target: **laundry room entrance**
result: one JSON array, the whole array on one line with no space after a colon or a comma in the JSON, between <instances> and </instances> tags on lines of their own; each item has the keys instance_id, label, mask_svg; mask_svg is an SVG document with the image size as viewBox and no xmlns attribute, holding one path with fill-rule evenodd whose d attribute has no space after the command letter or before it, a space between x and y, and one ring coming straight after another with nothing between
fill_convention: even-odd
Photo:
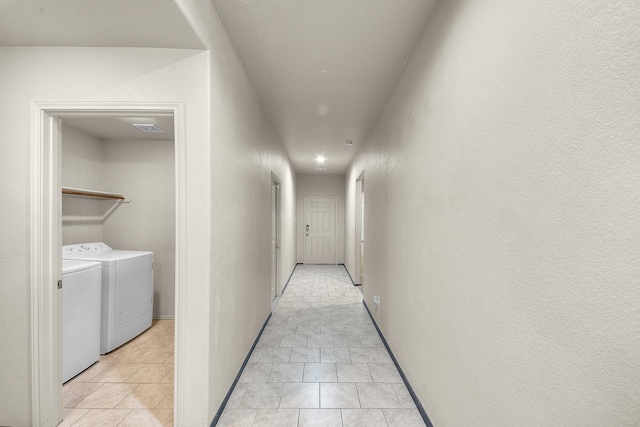
<instances>
[{"instance_id":1,"label":"laundry room entrance","mask_svg":"<svg viewBox=\"0 0 640 427\"><path fill-rule=\"evenodd\" d=\"M42 273L34 293L43 308L35 314L34 361L41 367L34 382L40 385L36 397L43 417L77 419L99 413L92 409L105 407L105 399L118 400L113 407L123 409L122 414L142 420L150 416L163 423L174 420L174 389L176 295L178 290L180 239L179 187L182 177L179 159L182 145L176 131L178 104L160 104L123 109L43 109L41 159L43 163L42 189L41 224L49 224L39 232ZM57 294L46 288L47 276L59 281ZM100 337L100 349L95 349L95 334Z\"/></svg>"}]
</instances>

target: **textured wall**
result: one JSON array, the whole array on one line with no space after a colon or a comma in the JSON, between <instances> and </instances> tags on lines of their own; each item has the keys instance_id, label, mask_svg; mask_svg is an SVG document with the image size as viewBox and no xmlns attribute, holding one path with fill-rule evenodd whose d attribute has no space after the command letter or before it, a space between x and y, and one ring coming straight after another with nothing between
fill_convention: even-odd
<instances>
[{"instance_id":1,"label":"textured wall","mask_svg":"<svg viewBox=\"0 0 640 427\"><path fill-rule=\"evenodd\" d=\"M11 160L0 164L0 186L7 199L0 207L3 226L0 230L0 265L5 286L0 287L0 341L8 351L0 352L0 425L29 425L31 409L29 342L30 338L29 251L30 108L32 100L117 101L153 100L183 102L186 116L186 261L181 306L187 308L175 325L180 331L179 347L185 350L179 382L181 409L177 415L177 425L206 425L211 421L270 309L269 290L270 264L269 239L270 187L271 171L282 180L282 230L281 269L284 282L295 265L295 177L288 158L266 119L251 85L210 2L199 0L176 0L209 52L167 49L55 48L0 48L0 110L7 112L0 117L0 136L3 158Z\"/></svg>"},{"instance_id":2,"label":"textured wall","mask_svg":"<svg viewBox=\"0 0 640 427\"><path fill-rule=\"evenodd\" d=\"M82 48L0 48L0 108L4 113L0 118L3 161L0 166L0 188L7 197L0 208L3 225L0 229L0 260L3 284L0 288L0 338L4 351L0 352L0 425L22 426L31 425L30 349L29 199L30 195L30 155L29 151L31 102L35 100L81 100L122 101L153 100L183 102L186 110L187 150L187 280L184 284L189 310L181 320L187 331L182 338L187 351L184 356L187 368L184 374L190 386L184 393L197 393L198 399L189 399L184 409L195 425L207 423L207 401L201 397L207 392L209 305L209 199L201 195L209 193L209 142L210 138L208 94L200 88L207 86L208 54L200 52L168 49Z\"/></svg>"},{"instance_id":3,"label":"textured wall","mask_svg":"<svg viewBox=\"0 0 640 427\"><path fill-rule=\"evenodd\" d=\"M104 241L115 249L138 250L148 250L154 253L154 269L153 273L154 289L154 301L153 314L154 318L173 318L175 313L175 150L174 141L156 140L105 140L103 144L102 181L101 188L105 191L119 192L134 199L131 203L120 205L104 222ZM103 204L108 209L114 205L106 200Z\"/></svg>"},{"instance_id":4,"label":"textured wall","mask_svg":"<svg viewBox=\"0 0 640 427\"><path fill-rule=\"evenodd\" d=\"M211 155L212 185L210 195L212 205L211 228L211 305L212 309L211 320L210 392L211 399L210 420L214 416L239 370L242 363L270 312L271 243L271 172L281 180L281 245L279 261L281 289L295 265L295 174L281 144L258 102L257 96L232 46L218 46L211 54L211 82L223 81L227 84L211 84L211 117L214 134ZM226 40L226 34L215 16L207 30L217 32L211 36Z\"/></svg>"},{"instance_id":5,"label":"textured wall","mask_svg":"<svg viewBox=\"0 0 640 427\"><path fill-rule=\"evenodd\" d=\"M120 193L135 198L135 202L120 204L113 212L114 202L64 195L62 201L63 222L62 231L63 245L79 243L103 241L115 249L146 250L154 252L154 318L173 318L175 313L175 146L173 141L119 140L101 140L84 132L65 125L63 119L62 142L62 185L73 187ZM113 213L100 220L109 210ZM91 217L93 221L87 221L85 217Z\"/></svg>"},{"instance_id":6,"label":"textured wall","mask_svg":"<svg viewBox=\"0 0 640 427\"><path fill-rule=\"evenodd\" d=\"M337 263L344 263L344 247L345 191L345 175L297 174L296 208L297 222L297 263L304 263L304 238L305 234L304 229L304 196L337 196L337 237L336 241Z\"/></svg>"},{"instance_id":7,"label":"textured wall","mask_svg":"<svg viewBox=\"0 0 640 427\"><path fill-rule=\"evenodd\" d=\"M71 187L98 190L102 190L102 146L100 139L77 129L65 125L63 120L62 132L61 185ZM99 221L84 221L73 220L73 217L101 217L108 206L96 200L73 196L62 195L62 245L79 243L103 241L103 223Z\"/></svg>"},{"instance_id":8,"label":"textured wall","mask_svg":"<svg viewBox=\"0 0 640 427\"><path fill-rule=\"evenodd\" d=\"M456 1L440 2L415 53L405 68L347 176L347 237L353 233L355 179L364 168L366 177L366 266L365 299L372 309L372 296L381 295L381 307L374 315L435 426L636 426L640 421L640 191L640 47L640 3L633 1ZM350 239L346 251L355 250Z\"/></svg>"}]
</instances>

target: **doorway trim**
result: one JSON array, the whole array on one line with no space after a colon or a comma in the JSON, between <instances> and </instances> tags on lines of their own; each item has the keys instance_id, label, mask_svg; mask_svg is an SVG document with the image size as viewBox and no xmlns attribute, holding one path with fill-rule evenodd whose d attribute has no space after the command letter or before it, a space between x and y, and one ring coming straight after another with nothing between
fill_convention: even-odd
<instances>
[{"instance_id":1,"label":"doorway trim","mask_svg":"<svg viewBox=\"0 0 640 427\"><path fill-rule=\"evenodd\" d=\"M61 313L59 308L60 294L56 284L61 278L61 261L58 247L61 243L60 145L61 141L61 120L64 116L84 114L97 115L155 114L172 113L174 118L176 205L176 281L175 286L176 310L174 404L174 420L179 419L184 387L180 382L183 362L181 332L185 326L180 322L181 314L186 311L183 285L186 281L186 137L184 103L174 102L61 102L32 102L31 113L31 156L30 244L31 339L31 389L32 423L43 427L56 426L62 418L62 404Z\"/></svg>"},{"instance_id":2,"label":"doorway trim","mask_svg":"<svg viewBox=\"0 0 640 427\"><path fill-rule=\"evenodd\" d=\"M356 180L355 184L355 235L354 237L355 241L354 250L354 276L356 279L354 284L362 286L363 284L363 268L362 264L363 254L363 240L362 238L364 226L364 222L362 194L364 193L364 170Z\"/></svg>"},{"instance_id":3,"label":"doorway trim","mask_svg":"<svg viewBox=\"0 0 640 427\"><path fill-rule=\"evenodd\" d=\"M281 272L281 250L280 252L281 241L281 180L271 171L271 184L272 192L275 187L275 213L273 208L271 211L275 218L271 217L271 221L275 221L275 255L276 259L275 266L276 271L275 278L275 298L270 302L272 312L278 299L278 298L282 293L280 282Z\"/></svg>"}]
</instances>

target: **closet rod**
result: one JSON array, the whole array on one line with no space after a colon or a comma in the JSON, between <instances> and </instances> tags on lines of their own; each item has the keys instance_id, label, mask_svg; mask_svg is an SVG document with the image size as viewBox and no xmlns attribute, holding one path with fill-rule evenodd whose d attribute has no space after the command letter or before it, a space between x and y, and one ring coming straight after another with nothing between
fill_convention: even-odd
<instances>
[{"instance_id":1,"label":"closet rod","mask_svg":"<svg viewBox=\"0 0 640 427\"><path fill-rule=\"evenodd\" d=\"M103 192L98 191L81 189L69 187L62 187L62 194L90 197L104 199L120 200L124 201L126 197L120 194Z\"/></svg>"}]
</instances>

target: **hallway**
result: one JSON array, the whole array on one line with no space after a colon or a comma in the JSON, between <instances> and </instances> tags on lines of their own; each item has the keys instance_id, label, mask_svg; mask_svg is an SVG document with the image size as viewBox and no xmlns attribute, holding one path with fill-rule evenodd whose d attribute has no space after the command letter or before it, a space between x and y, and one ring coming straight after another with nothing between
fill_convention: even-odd
<instances>
[{"instance_id":1,"label":"hallway","mask_svg":"<svg viewBox=\"0 0 640 427\"><path fill-rule=\"evenodd\" d=\"M277 305L236 386L217 425L221 427L239 426L404 426L425 426L410 395L381 340L362 302L362 294L359 288L353 286L343 265L298 265Z\"/></svg>"},{"instance_id":2,"label":"hallway","mask_svg":"<svg viewBox=\"0 0 640 427\"><path fill-rule=\"evenodd\" d=\"M145 409L174 416L165 423L179 427L206 427L219 418L223 425L338 425L411 425L409 418L439 427L640 426L640 93L640 1L310 0L111 0L4 0L0 6L0 100L2 128L0 259L0 343L0 427L55 427L72 413L87 422L100 410L126 415L119 423L136 424L144 411L131 400L154 389ZM174 287L154 286L153 305L170 309L175 318L174 355L113 385L102 372L72 391L99 393L65 401L62 388L60 239L72 216L61 204L62 169L94 179L86 188L132 198L116 209L137 225L136 233L105 226L108 201L94 201L76 217L72 229L91 228L93 237L68 243L100 242L121 250L147 250L137 232L151 236L160 248L175 247L174 269L154 264L154 277ZM119 157L100 142L78 144L78 158L86 159L86 168L72 170L62 162L65 149L59 142L65 119L106 113L131 128L130 118L166 131L153 118L173 116L173 159L160 168L176 179L159 181L146 171L154 156L147 149ZM335 214L326 212L330 233L319 242L314 223L321 212L305 208L304 197L335 197ZM101 409L89 404L111 388L127 395ZM300 267L320 247L335 265ZM175 229L151 234L151 225L165 215ZM389 358L394 358L410 385L415 409ZM176 208L137 210L155 199L173 203ZM272 313L273 290L280 294L292 270L296 274ZM355 288L348 278L358 281L364 251L365 287ZM134 179L117 172L137 163ZM261 335L262 339L248 364L249 351ZM142 133L131 140L154 144ZM391 354L375 334L381 329ZM114 165L107 180L102 164ZM134 182L146 191L127 191ZM274 203L273 181L280 183Z\"/></svg>"}]
</instances>

